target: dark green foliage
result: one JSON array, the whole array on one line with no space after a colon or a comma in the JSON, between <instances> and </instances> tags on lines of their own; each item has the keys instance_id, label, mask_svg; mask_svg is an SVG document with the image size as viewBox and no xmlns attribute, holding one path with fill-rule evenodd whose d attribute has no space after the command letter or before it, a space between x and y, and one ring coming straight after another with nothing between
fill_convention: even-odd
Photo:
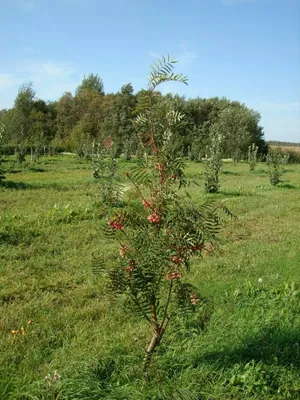
<instances>
[{"instance_id":1,"label":"dark green foliage","mask_svg":"<svg viewBox=\"0 0 300 400\"><path fill-rule=\"evenodd\" d=\"M26 157L26 152L25 148L21 146L17 146L15 149L15 158L18 165L22 166L25 161Z\"/></svg>"},{"instance_id":2,"label":"dark green foliage","mask_svg":"<svg viewBox=\"0 0 300 400\"><path fill-rule=\"evenodd\" d=\"M115 156L120 156L123 152L126 160L130 160L132 155L136 152L137 146L137 140L133 124L133 116L136 105L136 98L133 93L133 88L131 84L127 84L122 86L121 90L117 94L115 100L113 113L112 118L113 130L112 134L114 142L115 150Z\"/></svg>"},{"instance_id":3,"label":"dark green foliage","mask_svg":"<svg viewBox=\"0 0 300 400\"><path fill-rule=\"evenodd\" d=\"M0 163L0 185L5 178L5 174L4 176L5 171L4 170L1 166L1 160Z\"/></svg>"},{"instance_id":4,"label":"dark green foliage","mask_svg":"<svg viewBox=\"0 0 300 400\"><path fill-rule=\"evenodd\" d=\"M14 108L7 110L0 110L0 123L4 123L6 127L3 144L20 145L24 146L29 145L34 147L48 145L68 151L77 152L82 155L90 152L90 142L102 142L105 137L112 136L115 147L115 156L119 157L122 153L128 161L138 150L138 144L134 122L134 117L146 111L149 107L148 90L141 90L135 94L131 84L123 85L116 94L105 94L101 78L96 74L91 74L84 78L82 84L77 88L75 96L67 92L56 102L46 102L35 97L35 93L31 83L22 85L16 98ZM263 129L260 125L260 115L239 102L216 97L208 99L197 98L188 100L178 95L167 94L163 96L158 90L158 85L169 79L176 79L186 84L186 78L171 71L175 63L170 57L153 66L148 79L155 82L151 99L151 107L157 106L157 111L164 109L160 116L166 115L167 108L176 110L186 117L173 126L173 139L170 149L177 156L188 156L191 160L199 161L207 155L207 148L210 148L212 133L217 131L224 136L220 150L222 158L246 159L248 147L253 142L258 148L258 155L267 154L267 146L263 137Z\"/></svg>"}]
</instances>

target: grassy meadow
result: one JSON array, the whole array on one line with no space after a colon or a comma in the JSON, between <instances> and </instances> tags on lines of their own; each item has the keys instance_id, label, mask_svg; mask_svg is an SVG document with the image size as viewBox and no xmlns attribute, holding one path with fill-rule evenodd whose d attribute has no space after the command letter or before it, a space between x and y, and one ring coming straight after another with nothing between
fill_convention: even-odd
<instances>
[{"instance_id":1,"label":"grassy meadow","mask_svg":"<svg viewBox=\"0 0 300 400\"><path fill-rule=\"evenodd\" d=\"M122 307L121 300L115 301L106 294L103 278L93 276L91 267L93 254L105 254L109 263L110 254L119 250L117 245L104 239L100 227L103 215L98 182L92 177L91 163L71 155L41 158L38 162L9 175L0 190L0 400L58 399L71 400L121 399L144 400L180 399L197 400L300 399L300 164L286 165L281 184L275 187L270 184L266 164L257 164L255 173L250 173L248 163L225 162L220 179L221 187L220 193L213 195L204 194L203 164L187 162L186 175L200 185L191 185L188 190L195 202L200 203L209 197L223 202L238 218L227 222L220 236L220 246L218 250L193 260L190 281L199 287L204 296L211 299L214 309L210 323L204 331L199 331L194 325L189 329L177 331L170 326L155 356L148 380L143 377L141 365L145 349L151 337L144 322L137 319ZM120 161L122 170L129 170L135 162ZM53 378L54 370L62 377L57 380Z\"/></svg>"}]
</instances>

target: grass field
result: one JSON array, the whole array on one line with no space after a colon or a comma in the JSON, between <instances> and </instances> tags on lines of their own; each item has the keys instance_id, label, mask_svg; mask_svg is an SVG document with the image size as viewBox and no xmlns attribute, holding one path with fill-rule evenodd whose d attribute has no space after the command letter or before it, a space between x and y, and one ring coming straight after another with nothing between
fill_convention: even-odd
<instances>
[{"instance_id":1,"label":"grass field","mask_svg":"<svg viewBox=\"0 0 300 400\"><path fill-rule=\"evenodd\" d=\"M238 218L227 223L220 235L220 250L193 261L190 279L214 303L214 311L210 323L205 331L200 332L194 327L188 330L174 331L171 326L156 354L149 379L144 379L141 369L141 364L150 336L144 323L132 317L123 306L106 295L103 279L92 276L91 263L93 253L109 254L117 250L117 246L104 240L99 227L103 214L97 181L92 178L90 164L74 156L60 156L51 158L43 158L31 168L9 175L0 191L0 293L1 307L0 330L0 398L4 400L55 399L122 399L145 400L180 399L197 400L300 399L300 165L286 165L282 183L275 187L270 185L266 165L258 164L254 173L250 173L247 164L225 162L221 176L221 192L211 197L223 202ZM188 162L186 171L188 177L197 181L200 186L191 186L189 190L195 202L202 203L209 195L204 194L203 165ZM134 162L121 162L124 170L130 169ZM55 370L62 377L56 381L52 378ZM51 381L44 381L47 374L51 374ZM12 335L11 330L20 330L18 334Z\"/></svg>"}]
</instances>

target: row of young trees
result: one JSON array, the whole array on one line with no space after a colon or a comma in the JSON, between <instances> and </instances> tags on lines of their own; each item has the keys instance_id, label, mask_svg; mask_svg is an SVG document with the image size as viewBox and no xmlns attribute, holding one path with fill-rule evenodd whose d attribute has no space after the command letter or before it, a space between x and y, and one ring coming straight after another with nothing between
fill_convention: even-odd
<instances>
[{"instance_id":1,"label":"row of young trees","mask_svg":"<svg viewBox=\"0 0 300 400\"><path fill-rule=\"evenodd\" d=\"M58 101L48 102L37 98L32 83L25 84L21 86L15 100L14 108L0 111L0 123L4 128L2 141L4 145L39 146L49 145L68 151L75 151L83 155L89 151L93 142L102 143L105 137L112 137L115 151L117 156L124 152L127 158L138 151L138 143L133 122L135 117L148 107L145 89L135 93L131 84L124 85L118 93L109 93L105 94L102 79L97 75L91 74L84 78L81 84L77 89L74 96L68 92L64 93ZM222 137L221 149L223 157L232 157L236 159L246 158L249 145L253 143L258 147L258 153L266 153L267 146L264 140L263 129L260 125L260 116L258 112L254 111L237 101L230 101L225 98L215 98L205 99L201 98L187 99L178 95L167 94L163 95L157 90L152 101L157 110L175 109L186 116L175 129L172 150L177 154L188 156L192 159L197 160L206 155L216 133Z\"/></svg>"}]
</instances>

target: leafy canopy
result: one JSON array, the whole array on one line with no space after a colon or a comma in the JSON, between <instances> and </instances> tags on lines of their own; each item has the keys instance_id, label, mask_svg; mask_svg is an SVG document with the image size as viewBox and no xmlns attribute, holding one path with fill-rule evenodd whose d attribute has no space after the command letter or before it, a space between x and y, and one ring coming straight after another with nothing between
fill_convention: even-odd
<instances>
[{"instance_id":1,"label":"leafy canopy","mask_svg":"<svg viewBox=\"0 0 300 400\"><path fill-rule=\"evenodd\" d=\"M83 91L87 91L94 92L101 95L104 95L104 87L103 82L99 75L91 73L87 76L84 76L82 83L77 87L76 92L76 96L80 95Z\"/></svg>"}]
</instances>

